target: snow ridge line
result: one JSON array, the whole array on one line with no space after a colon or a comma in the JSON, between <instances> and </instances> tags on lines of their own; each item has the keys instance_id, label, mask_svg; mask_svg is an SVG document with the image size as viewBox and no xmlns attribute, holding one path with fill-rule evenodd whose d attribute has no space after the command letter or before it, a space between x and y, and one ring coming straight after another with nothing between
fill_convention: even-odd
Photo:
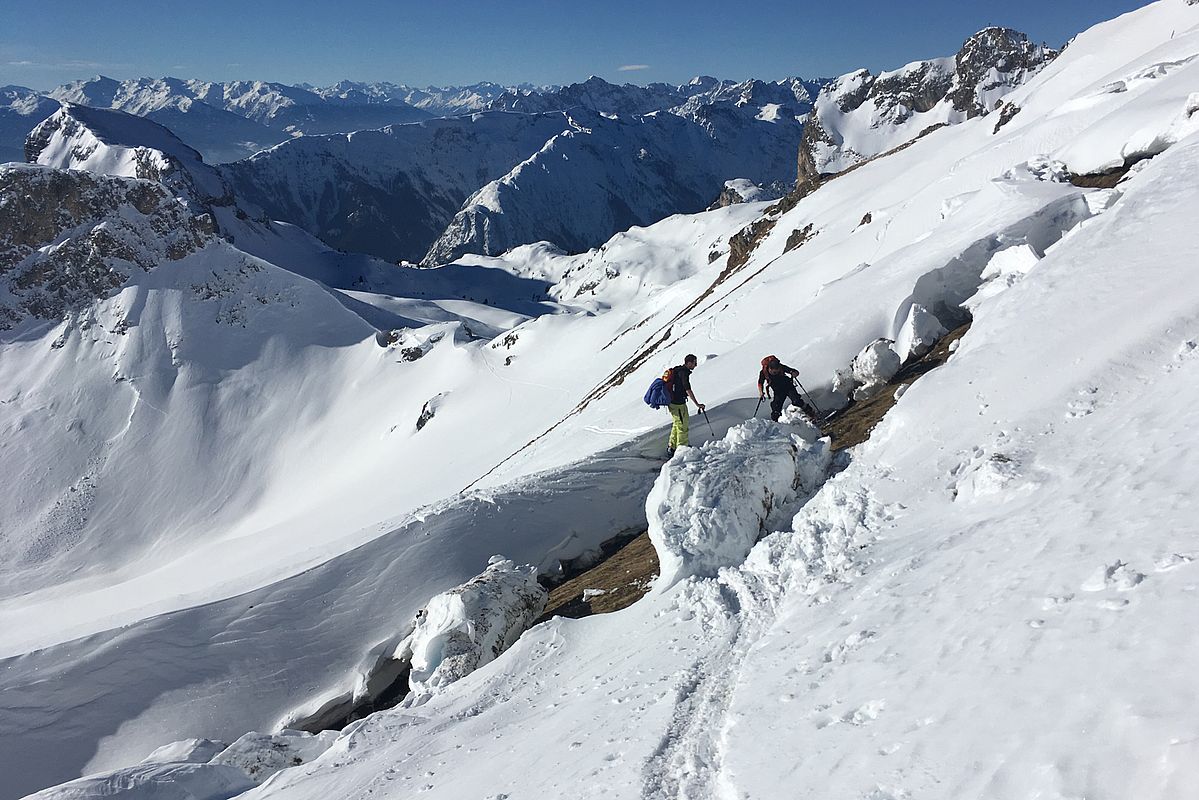
<instances>
[{"instance_id":1,"label":"snow ridge line","mask_svg":"<svg viewBox=\"0 0 1199 800\"><path fill-rule=\"evenodd\" d=\"M867 489L869 476L852 476L844 472L830 480L796 513L790 530L771 533L756 545L743 565L722 570L716 579L688 581L676 599L676 610L686 614L698 611L705 628L713 631L707 654L699 658L691 668L680 674L673 716L658 746L643 767L642 797L687 800L731 800L736 797L735 777L725 772L723 755L727 734L733 723L728 716L745 659L760 639L773 627L780 605L793 591L813 597L832 585L847 581L861 573L853 555L868 544L888 514Z\"/></svg>"}]
</instances>

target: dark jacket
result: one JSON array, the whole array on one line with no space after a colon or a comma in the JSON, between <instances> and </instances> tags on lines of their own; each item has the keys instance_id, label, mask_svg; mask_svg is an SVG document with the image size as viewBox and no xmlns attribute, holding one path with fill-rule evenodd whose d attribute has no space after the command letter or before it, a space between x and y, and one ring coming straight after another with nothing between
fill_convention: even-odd
<instances>
[{"instance_id":1,"label":"dark jacket","mask_svg":"<svg viewBox=\"0 0 1199 800\"><path fill-rule=\"evenodd\" d=\"M686 404L690 387L689 381L691 370L682 365L679 365L672 368L672 379L670 387L672 405Z\"/></svg>"},{"instance_id":2,"label":"dark jacket","mask_svg":"<svg viewBox=\"0 0 1199 800\"><path fill-rule=\"evenodd\" d=\"M781 370L777 374L771 375L765 370L760 370L758 381L758 387L761 392L764 385L768 384L772 392L776 395L782 393L784 394L793 388L792 379L798 376L798 370L785 365L781 365Z\"/></svg>"}]
</instances>

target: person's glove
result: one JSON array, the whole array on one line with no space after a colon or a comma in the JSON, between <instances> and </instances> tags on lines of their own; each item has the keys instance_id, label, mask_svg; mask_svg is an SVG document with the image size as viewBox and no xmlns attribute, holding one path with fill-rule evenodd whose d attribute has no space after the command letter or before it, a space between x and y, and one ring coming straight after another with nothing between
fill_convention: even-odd
<instances>
[{"instance_id":1,"label":"person's glove","mask_svg":"<svg viewBox=\"0 0 1199 800\"><path fill-rule=\"evenodd\" d=\"M701 403L697 403L697 407L700 412L704 411L706 407L705 405Z\"/></svg>"}]
</instances>

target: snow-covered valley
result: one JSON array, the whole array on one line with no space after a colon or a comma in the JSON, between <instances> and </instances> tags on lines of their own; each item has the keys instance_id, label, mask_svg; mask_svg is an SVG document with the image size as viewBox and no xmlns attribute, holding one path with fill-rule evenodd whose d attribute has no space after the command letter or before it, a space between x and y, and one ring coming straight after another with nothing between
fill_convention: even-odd
<instances>
[{"instance_id":1,"label":"snow-covered valley","mask_svg":"<svg viewBox=\"0 0 1199 800\"><path fill-rule=\"evenodd\" d=\"M970 114L945 112L938 129L904 119L820 116L842 144L791 197L674 215L586 243L510 241L482 256L449 248L427 269L339 251L262 211L270 194L311 213L322 149L390 138L396 159L469 182L458 152L496 160L492 187L443 208L470 231L469 205L506 208L505 191L537 195L533 217L595 217L544 187L555 174L537 158L511 173L516 127L541 144L590 111L512 110L285 143L290 182L308 181L312 193L248 192L177 139L114 111L60 111L35 135L37 164L0 166L0 798L292 798L355 797L888 798L1190 798L1199 779L1194 621L1199 578L1191 485L1199 472L1191 394L1199 389L1199 236L1199 4L1162 0L1085 32ZM755 408L759 360L777 352L826 411L877 397L895 369L971 318L947 362L908 387L865 442L837 455L813 422L792 411L776 425ZM535 580L596 555L602 542L647 530L661 568L640 601L618 613L530 625L546 601ZM667 415L641 401L647 384L689 352L699 356L692 386L709 413L691 418L691 445L665 460ZM364 710L397 679L413 689L398 705L318 735L305 733ZM473 127L479 143L436 152L432 132ZM602 127L634 124L597 117L568 139L600 141ZM734 145L714 181L748 177ZM834 109L847 83L836 80L813 106ZM563 141L539 155L583 157ZM670 114L671 129L698 124Z\"/></svg>"}]
</instances>

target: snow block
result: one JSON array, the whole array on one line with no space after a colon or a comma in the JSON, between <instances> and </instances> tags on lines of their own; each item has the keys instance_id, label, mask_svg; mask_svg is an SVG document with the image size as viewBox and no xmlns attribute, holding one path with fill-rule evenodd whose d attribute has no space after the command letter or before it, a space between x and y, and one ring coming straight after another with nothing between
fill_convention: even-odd
<instances>
[{"instance_id":1,"label":"snow block","mask_svg":"<svg viewBox=\"0 0 1199 800\"><path fill-rule=\"evenodd\" d=\"M500 653L509 648L543 611L549 595L536 579L536 568L528 565L520 566L500 556L493 556L486 571L464 584L432 598L417 615L412 633L397 646L394 658L411 661L409 703L421 703L438 691L495 659Z\"/></svg>"},{"instance_id":2,"label":"snow block","mask_svg":"<svg viewBox=\"0 0 1199 800\"><path fill-rule=\"evenodd\" d=\"M192 738L171 743L158 748L140 762L141 764L164 763L207 763L216 755L228 747L228 743L205 738Z\"/></svg>"},{"instance_id":3,"label":"snow block","mask_svg":"<svg viewBox=\"0 0 1199 800\"><path fill-rule=\"evenodd\" d=\"M323 754L340 736L339 731L326 731L316 734L286 729L276 734L251 732L242 736L226 749L213 758L210 764L236 767L253 781L260 784L278 771L309 762Z\"/></svg>"},{"instance_id":4,"label":"snow block","mask_svg":"<svg viewBox=\"0 0 1199 800\"><path fill-rule=\"evenodd\" d=\"M914 303L910 308L905 321L896 340L895 349L902 362L921 357L930 351L939 340L948 332L937 317L920 303Z\"/></svg>"},{"instance_id":5,"label":"snow block","mask_svg":"<svg viewBox=\"0 0 1199 800\"><path fill-rule=\"evenodd\" d=\"M742 563L756 542L777 522L785 524L787 508L816 492L828 473L831 457L829 444L811 424L793 427L753 418L729 430L724 439L705 443L702 447L680 449L663 468L648 497L646 507L650 538L658 553L661 571L653 590L662 592L687 577L714 577L721 568Z\"/></svg>"},{"instance_id":6,"label":"snow block","mask_svg":"<svg viewBox=\"0 0 1199 800\"><path fill-rule=\"evenodd\" d=\"M116 798L120 800L225 800L254 788L255 784L239 769L233 766L189 763L167 763L138 765L82 778L29 795L25 800L94 800Z\"/></svg>"},{"instance_id":7,"label":"snow block","mask_svg":"<svg viewBox=\"0 0 1199 800\"><path fill-rule=\"evenodd\" d=\"M898 371L901 365L900 356L892 349L893 341L884 338L880 338L873 341L860 351L851 362L852 380L857 385L852 394L855 400L867 399L883 387Z\"/></svg>"}]
</instances>

